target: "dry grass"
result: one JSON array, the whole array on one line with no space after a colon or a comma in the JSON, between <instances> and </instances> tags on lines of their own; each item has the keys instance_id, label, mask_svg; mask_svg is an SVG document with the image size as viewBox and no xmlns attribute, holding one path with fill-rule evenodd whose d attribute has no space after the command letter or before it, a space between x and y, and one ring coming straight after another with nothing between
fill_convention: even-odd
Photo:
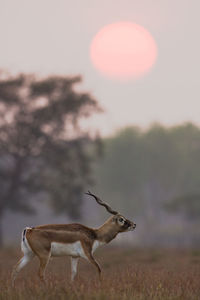
<instances>
[{"instance_id":1,"label":"dry grass","mask_svg":"<svg viewBox=\"0 0 200 300\"><path fill-rule=\"evenodd\" d=\"M113 300L130 300L158 299L163 300L167 299L194 300L200 299L200 251L160 250L149 250L110 248L105 248L102 250L98 251L96 256L103 269L103 280L101 284L98 281L94 268L87 263L82 261L79 266L78 276L74 285L70 285L69 259L63 258L55 259L50 262L46 272L47 282L45 286L41 284L37 276L38 261L35 259L21 271L16 281L16 287L12 288L10 282L10 274L13 266L20 256L20 252L10 249L5 249L0 252L0 299L7 300L16 300L21 299L26 300L39 299L50 300L65 299L69 300L82 299L86 300L95 299L102 300L106 299Z\"/></svg>"}]
</instances>

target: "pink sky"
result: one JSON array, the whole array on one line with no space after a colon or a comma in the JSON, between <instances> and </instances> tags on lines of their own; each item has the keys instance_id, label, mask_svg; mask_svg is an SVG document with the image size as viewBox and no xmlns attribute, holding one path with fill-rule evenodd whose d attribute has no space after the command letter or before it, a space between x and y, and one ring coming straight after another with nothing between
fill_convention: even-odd
<instances>
[{"instance_id":1,"label":"pink sky","mask_svg":"<svg viewBox=\"0 0 200 300\"><path fill-rule=\"evenodd\" d=\"M187 121L192 121L200 125L200 88L200 80L199 76L200 64L199 54L200 50L200 20L199 16L200 6L200 0L155 0L151 1L147 0L83 0L36 0L32 1L24 0L0 0L0 69L6 69L12 72L35 72L39 74L56 73L70 75L82 74L84 79L81 89L90 91L96 98L104 109L105 113L92 118L88 125L104 134L108 134L123 126L132 125L146 126L156 121L167 125L171 125ZM158 59L151 72L139 80L132 80L126 83L110 80L102 76L93 66L89 57L89 48L94 35L104 26L111 23L121 21L134 22L146 28L152 35L157 43L158 51Z\"/></svg>"}]
</instances>

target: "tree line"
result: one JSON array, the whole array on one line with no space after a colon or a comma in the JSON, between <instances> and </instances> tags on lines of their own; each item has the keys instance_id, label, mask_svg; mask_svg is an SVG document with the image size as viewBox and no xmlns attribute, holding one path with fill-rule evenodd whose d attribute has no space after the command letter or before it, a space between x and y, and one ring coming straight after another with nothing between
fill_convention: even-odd
<instances>
[{"instance_id":1,"label":"tree line","mask_svg":"<svg viewBox=\"0 0 200 300\"><path fill-rule=\"evenodd\" d=\"M167 213L180 215L184 218L192 222L198 222L200 215L200 128L191 123L186 123L178 126L166 127L159 124L154 124L145 130L138 127L129 127L121 130L112 136L104 139L103 143L104 147L104 157L95 165L95 170L97 185L97 190L103 194L102 196L112 202L114 206L118 205L121 210L127 213L132 212L133 215L143 216L147 219L157 219L162 218L163 212Z\"/></svg>"}]
</instances>

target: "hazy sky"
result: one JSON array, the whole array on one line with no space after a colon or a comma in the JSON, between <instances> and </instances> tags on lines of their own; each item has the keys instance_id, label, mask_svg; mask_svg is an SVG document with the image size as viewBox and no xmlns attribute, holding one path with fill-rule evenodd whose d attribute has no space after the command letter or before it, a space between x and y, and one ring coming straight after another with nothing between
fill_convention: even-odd
<instances>
[{"instance_id":1,"label":"hazy sky","mask_svg":"<svg viewBox=\"0 0 200 300\"><path fill-rule=\"evenodd\" d=\"M94 117L89 126L105 134L110 133L120 127L131 124L142 126L146 126L155 121L170 125L190 120L200 125L200 19L199 15L200 9L200 0L194 0L51 0L0 0L0 69L6 69L12 72L20 71L31 72L36 72L40 74L59 73L70 75L83 74L82 89L90 91L96 98L104 109L105 113ZM98 73L92 65L89 55L89 46L94 35L104 26L112 22L128 21L136 23L146 28L152 35L156 42L158 50L158 57L153 69L142 79L130 81L126 83L107 79Z\"/></svg>"}]
</instances>

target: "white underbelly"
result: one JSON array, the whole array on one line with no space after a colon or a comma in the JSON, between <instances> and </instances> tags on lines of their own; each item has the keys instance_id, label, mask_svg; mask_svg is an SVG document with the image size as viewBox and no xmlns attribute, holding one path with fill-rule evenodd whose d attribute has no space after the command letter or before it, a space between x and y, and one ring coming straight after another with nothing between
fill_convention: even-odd
<instances>
[{"instance_id":1,"label":"white underbelly","mask_svg":"<svg viewBox=\"0 0 200 300\"><path fill-rule=\"evenodd\" d=\"M78 242L70 243L62 243L52 242L51 245L51 256L69 256L78 257L82 257L87 259L87 258L83 249L80 241L76 241Z\"/></svg>"}]
</instances>

